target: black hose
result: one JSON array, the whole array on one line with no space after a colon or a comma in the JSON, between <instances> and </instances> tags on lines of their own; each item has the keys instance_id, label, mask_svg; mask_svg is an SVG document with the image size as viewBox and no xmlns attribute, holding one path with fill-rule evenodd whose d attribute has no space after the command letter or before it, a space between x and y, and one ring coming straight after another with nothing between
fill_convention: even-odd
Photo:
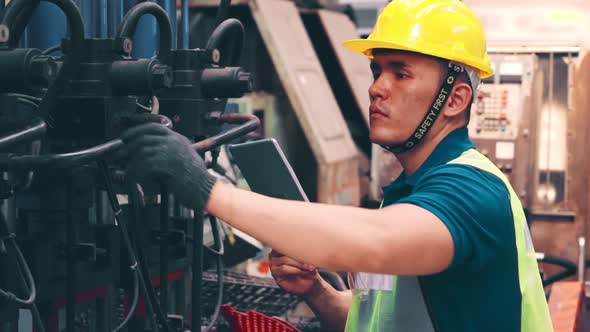
<instances>
[{"instance_id":1,"label":"black hose","mask_svg":"<svg viewBox=\"0 0 590 332\"><path fill-rule=\"evenodd\" d=\"M73 202L72 191L72 178L71 174L68 174L66 180L66 207L65 211L66 215L66 287L66 332L75 332L76 300L78 279L77 266L77 260L75 254L75 246L77 243L77 226L73 216L72 207Z\"/></svg>"},{"instance_id":2,"label":"black hose","mask_svg":"<svg viewBox=\"0 0 590 332\"><path fill-rule=\"evenodd\" d=\"M42 99L40 98L28 95L16 93L6 93L2 96L14 97L28 100L35 103L36 106Z\"/></svg>"},{"instance_id":3,"label":"black hose","mask_svg":"<svg viewBox=\"0 0 590 332\"><path fill-rule=\"evenodd\" d=\"M44 332L46 331L42 320L41 315L35 303L31 304L31 310L34 323L36 326L39 332ZM27 273L24 267L17 263L17 268L21 282L21 286L26 293L30 293L31 289L27 283L27 279L26 277Z\"/></svg>"},{"instance_id":4,"label":"black hose","mask_svg":"<svg viewBox=\"0 0 590 332\"><path fill-rule=\"evenodd\" d=\"M153 110L153 109L149 107L139 103L140 102L136 102L136 106L137 108L143 110L141 111L150 112L150 114Z\"/></svg>"},{"instance_id":5,"label":"black hose","mask_svg":"<svg viewBox=\"0 0 590 332\"><path fill-rule=\"evenodd\" d=\"M322 278L323 278L338 291L344 291L348 289L348 288L344 282L344 280L337 273L328 271L321 271L319 272Z\"/></svg>"},{"instance_id":6,"label":"black hose","mask_svg":"<svg viewBox=\"0 0 590 332\"><path fill-rule=\"evenodd\" d=\"M24 141L28 141L33 140L45 134L47 127L45 121L39 118L37 118L31 127L15 133L0 138L0 150L5 149L13 145L20 143Z\"/></svg>"},{"instance_id":7,"label":"black hose","mask_svg":"<svg viewBox=\"0 0 590 332\"><path fill-rule=\"evenodd\" d=\"M245 32L243 24L238 20L234 18L229 18L218 25L209 38L206 47L209 50L217 49L220 51L221 59L219 63L222 66L238 66L244 44L244 38ZM229 55L225 56L227 52Z\"/></svg>"},{"instance_id":8,"label":"black hose","mask_svg":"<svg viewBox=\"0 0 590 332\"><path fill-rule=\"evenodd\" d=\"M22 267L24 274L26 282L30 287L30 292L27 299L22 299L18 298L15 294L0 289L0 299L9 302L17 304L19 308L29 308L33 305L36 298L36 288L35 283L30 270L27 263L14 238L14 236L11 236L5 239L10 245L13 249L16 255L16 260L18 265Z\"/></svg>"},{"instance_id":9,"label":"black hose","mask_svg":"<svg viewBox=\"0 0 590 332\"><path fill-rule=\"evenodd\" d=\"M218 249L209 248L211 247L206 247L210 252L216 255L220 256L224 255L224 243L222 238L221 240L221 236L219 230L221 227L219 223L219 220L213 216L210 216L209 220L212 230L212 234L214 238L214 244L217 248Z\"/></svg>"},{"instance_id":10,"label":"black hose","mask_svg":"<svg viewBox=\"0 0 590 332\"><path fill-rule=\"evenodd\" d=\"M141 246L136 247L137 253L137 261L139 266L140 272L146 282L145 283L144 294L146 294L146 297L150 303L152 308L151 310L157 325L155 325L157 331L161 330L165 332L171 331L171 329L168 325L166 316L159 305L156 292L151 282L149 275L149 271L146 264L147 260Z\"/></svg>"},{"instance_id":11,"label":"black hose","mask_svg":"<svg viewBox=\"0 0 590 332\"><path fill-rule=\"evenodd\" d=\"M154 290L149 278L149 273L144 263L143 255L139 247L137 249L137 257L135 253L130 239L126 221L118 216L122 212L115 193L113 184L113 180L105 161L99 160L98 166L105 183L106 191L109 201L113 210L116 223L120 228L121 233L124 245L127 251L129 261L131 265L130 267L133 271L139 269L138 277L141 285L146 296L148 308L152 307L155 311L157 316L157 322L154 326L158 332L158 325L166 332L170 331L165 316L158 310L159 308Z\"/></svg>"},{"instance_id":12,"label":"black hose","mask_svg":"<svg viewBox=\"0 0 590 332\"><path fill-rule=\"evenodd\" d=\"M157 304L157 299L155 296L155 292L150 281L149 273L146 268L142 268L144 262L143 253L141 250L141 244L137 244L137 239L135 239L135 246L137 253L137 261L139 265L137 269L140 278L142 289L146 298L146 304L148 316L156 332L160 330L157 316L154 308ZM141 217L141 208L145 206L145 201L137 183L132 183L123 176L117 179L128 186L128 191L130 200L131 217L133 222L132 224L137 235L137 227L140 227ZM148 283L144 282L148 279Z\"/></svg>"},{"instance_id":13,"label":"black hose","mask_svg":"<svg viewBox=\"0 0 590 332\"><path fill-rule=\"evenodd\" d=\"M539 262L560 266L568 270L577 270L577 265L573 262L561 257L548 255L546 254L541 254L542 256L536 260Z\"/></svg>"},{"instance_id":14,"label":"black hose","mask_svg":"<svg viewBox=\"0 0 590 332\"><path fill-rule=\"evenodd\" d=\"M121 148L123 145L122 139L116 139L106 143L83 150L69 153L59 154L48 154L36 156L27 155L23 156L6 155L0 156L0 169L17 169L21 170L28 169L53 168L70 168L84 165L102 158L107 155Z\"/></svg>"},{"instance_id":15,"label":"black hose","mask_svg":"<svg viewBox=\"0 0 590 332\"><path fill-rule=\"evenodd\" d=\"M20 1L16 0L10 2L6 9L1 22L9 28L9 46L13 48L17 47L21 37L36 8L37 8L41 0L25 1ZM42 0L54 4L60 8L65 15L68 21L73 41L83 41L85 33L83 21L78 8L74 2L70 0Z\"/></svg>"},{"instance_id":16,"label":"black hose","mask_svg":"<svg viewBox=\"0 0 590 332\"><path fill-rule=\"evenodd\" d=\"M122 20L117 33L117 37L124 38L128 38L132 40L139 21L141 17L147 14L150 14L156 18L159 28L160 41L157 59L166 60L171 53L172 47L172 36L171 23L165 10L156 3L148 2L143 2L132 7Z\"/></svg>"},{"instance_id":17,"label":"black hose","mask_svg":"<svg viewBox=\"0 0 590 332\"><path fill-rule=\"evenodd\" d=\"M129 321L135 312L137 307L139 295L139 272L137 269L133 269L134 283L133 297L132 304L128 313L124 320L111 332L119 332Z\"/></svg>"},{"instance_id":18,"label":"black hose","mask_svg":"<svg viewBox=\"0 0 590 332\"><path fill-rule=\"evenodd\" d=\"M169 194L165 185L161 185L161 196L160 211L160 283L160 306L163 312L168 310L168 271L169 267L168 250L169 216Z\"/></svg>"},{"instance_id":19,"label":"black hose","mask_svg":"<svg viewBox=\"0 0 590 332\"><path fill-rule=\"evenodd\" d=\"M160 105L159 99L158 99L156 95L153 95L152 98L152 104L151 109L150 107L152 113L155 113L160 116L164 116L163 115L159 115ZM165 123L165 124L168 128L172 129L173 125L171 121L169 123ZM167 119L169 120L170 119L166 118Z\"/></svg>"},{"instance_id":20,"label":"black hose","mask_svg":"<svg viewBox=\"0 0 590 332\"><path fill-rule=\"evenodd\" d=\"M221 236L219 220L215 216L210 215L209 219L212 229L215 244L217 247L216 263L217 273L218 278L217 283L218 289L216 306L213 314L210 319L209 323L204 332L209 332L213 327L217 321L219 317L221 307L223 303L223 263L222 256L224 252L223 244L223 240Z\"/></svg>"},{"instance_id":21,"label":"black hose","mask_svg":"<svg viewBox=\"0 0 590 332\"><path fill-rule=\"evenodd\" d=\"M15 294L0 289L0 299L8 302L15 303L22 308L29 308L34 303L36 296L36 288L35 283L28 265L15 240L15 235L10 232L7 221L2 213L0 213L0 241L6 241L11 245L16 255L16 259L17 267L22 270L24 277L23 283L24 282L30 285L30 292L27 299L20 299Z\"/></svg>"},{"instance_id":22,"label":"black hose","mask_svg":"<svg viewBox=\"0 0 590 332\"><path fill-rule=\"evenodd\" d=\"M221 1L216 14L216 22L215 20L216 27L228 17L229 11L231 4L231 0L221 0Z\"/></svg>"},{"instance_id":23,"label":"black hose","mask_svg":"<svg viewBox=\"0 0 590 332\"><path fill-rule=\"evenodd\" d=\"M21 308L29 308L33 305L36 298L36 286L30 270L26 261L15 240L15 234L9 233L8 226L3 214L0 213L0 226L2 239L10 244L16 255L16 260L17 268L23 272L23 278L22 282L30 286L29 294L27 299L21 299L13 293L6 291L0 289L0 300L16 304Z\"/></svg>"},{"instance_id":24,"label":"black hose","mask_svg":"<svg viewBox=\"0 0 590 332\"><path fill-rule=\"evenodd\" d=\"M221 226L218 218L212 215L209 215L209 220L214 240L214 244L216 247L216 249L217 287L218 285L217 300L216 305L213 314L210 319L209 323L205 330L205 332L211 331L217 321L219 317L221 307L223 303L223 263L222 256L224 253L224 248L223 239L220 230ZM217 165L217 160L219 156L219 153L212 153L212 163Z\"/></svg>"},{"instance_id":25,"label":"black hose","mask_svg":"<svg viewBox=\"0 0 590 332\"><path fill-rule=\"evenodd\" d=\"M260 119L254 115L246 114L224 114L219 117L219 121L223 123L234 124L242 123L242 125L228 130L222 133L205 139L193 144L192 147L198 152L205 152L230 142L235 139L243 136L258 129L260 126Z\"/></svg>"},{"instance_id":26,"label":"black hose","mask_svg":"<svg viewBox=\"0 0 590 332\"><path fill-rule=\"evenodd\" d=\"M8 155L0 155L0 169L16 169L20 170L46 168L69 168L81 166L100 159L120 149L123 145L122 139L115 139L94 147L79 151L69 153L57 154L46 154L37 156L27 155L22 156ZM161 115L154 115L160 118L162 124L169 128L173 125L170 119Z\"/></svg>"},{"instance_id":27,"label":"black hose","mask_svg":"<svg viewBox=\"0 0 590 332\"><path fill-rule=\"evenodd\" d=\"M59 44L48 48L43 51L42 50L42 55L48 55L58 51L61 50L62 47L61 44Z\"/></svg>"},{"instance_id":28,"label":"black hose","mask_svg":"<svg viewBox=\"0 0 590 332\"><path fill-rule=\"evenodd\" d=\"M204 219L202 211L194 211L193 222L192 264L191 297L192 308L191 317L192 331L201 331L202 307L201 309L202 289L203 265L203 225Z\"/></svg>"},{"instance_id":29,"label":"black hose","mask_svg":"<svg viewBox=\"0 0 590 332\"><path fill-rule=\"evenodd\" d=\"M576 274L575 270L573 273L571 270L565 270L546 277L542 279L543 287L545 287L554 283L555 282L560 281L575 275Z\"/></svg>"},{"instance_id":30,"label":"black hose","mask_svg":"<svg viewBox=\"0 0 590 332\"><path fill-rule=\"evenodd\" d=\"M21 98L17 98L17 101L23 104L25 104L35 109L39 108L38 107L38 104L33 101L32 101L29 99Z\"/></svg>"},{"instance_id":31,"label":"black hose","mask_svg":"<svg viewBox=\"0 0 590 332\"><path fill-rule=\"evenodd\" d=\"M218 277L217 283L218 289L216 306L213 314L210 319L209 323L204 332L209 332L213 328L219 317L221 307L223 304L223 272L222 274L223 263L222 256L217 254L216 259L216 266L217 264L216 270Z\"/></svg>"},{"instance_id":32,"label":"black hose","mask_svg":"<svg viewBox=\"0 0 590 332\"><path fill-rule=\"evenodd\" d=\"M25 28L35 10L40 2L40 0L30 1L14 0L7 5L3 13L1 24L5 25L9 30L9 40L1 44L7 44L11 47L16 47Z\"/></svg>"},{"instance_id":33,"label":"black hose","mask_svg":"<svg viewBox=\"0 0 590 332\"><path fill-rule=\"evenodd\" d=\"M548 255L540 253L538 253L537 261L543 263L560 266L564 268L564 271L559 272L549 276L543 279L543 286L546 286L558 281L562 280L575 275L578 268L576 264L568 260L561 257Z\"/></svg>"}]
</instances>

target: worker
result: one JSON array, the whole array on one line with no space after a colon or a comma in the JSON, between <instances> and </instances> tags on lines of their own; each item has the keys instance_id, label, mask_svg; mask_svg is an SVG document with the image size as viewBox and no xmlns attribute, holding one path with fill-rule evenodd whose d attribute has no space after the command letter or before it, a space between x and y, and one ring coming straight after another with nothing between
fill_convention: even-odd
<instances>
[{"instance_id":1,"label":"worker","mask_svg":"<svg viewBox=\"0 0 590 332\"><path fill-rule=\"evenodd\" d=\"M368 38L348 41L343 46L369 57L374 80L368 89L370 97L370 139L396 155L403 167L403 173L385 189L381 210L284 200L267 197L220 182L207 171L205 165L186 138L158 124L144 124L130 129L123 134L129 174L140 180L157 179L165 183L181 202L199 212L206 211L272 247L271 270L278 284L287 291L302 296L327 329L338 331L505 332L541 332L553 330L535 256L521 204L506 178L489 160L477 151L468 136L469 113L480 79L493 76L481 24L470 9L459 0L392 0L380 14L372 33ZM348 271L351 291L337 291L321 278L316 267L334 271Z\"/></svg>"}]
</instances>

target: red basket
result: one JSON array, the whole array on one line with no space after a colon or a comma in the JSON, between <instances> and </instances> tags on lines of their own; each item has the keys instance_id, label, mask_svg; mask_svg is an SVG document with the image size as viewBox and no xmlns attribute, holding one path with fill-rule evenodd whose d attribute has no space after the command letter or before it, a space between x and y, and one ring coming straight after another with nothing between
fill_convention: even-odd
<instances>
[{"instance_id":1,"label":"red basket","mask_svg":"<svg viewBox=\"0 0 590 332\"><path fill-rule=\"evenodd\" d=\"M234 332L301 332L301 331L285 321L274 317L270 317L258 312L249 310L246 314L241 312L228 305L222 305L221 312L224 317L229 323Z\"/></svg>"}]
</instances>

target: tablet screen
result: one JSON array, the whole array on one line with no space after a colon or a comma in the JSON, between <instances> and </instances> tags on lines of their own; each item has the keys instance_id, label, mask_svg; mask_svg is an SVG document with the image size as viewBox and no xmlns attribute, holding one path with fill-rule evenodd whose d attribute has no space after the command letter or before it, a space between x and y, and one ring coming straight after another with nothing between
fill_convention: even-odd
<instances>
[{"instance_id":1,"label":"tablet screen","mask_svg":"<svg viewBox=\"0 0 590 332\"><path fill-rule=\"evenodd\" d=\"M232 159L238 167L244 178L252 191L267 196L284 199L294 200L309 201L299 182L293 170L288 162L276 140L270 138L227 146Z\"/></svg>"}]
</instances>

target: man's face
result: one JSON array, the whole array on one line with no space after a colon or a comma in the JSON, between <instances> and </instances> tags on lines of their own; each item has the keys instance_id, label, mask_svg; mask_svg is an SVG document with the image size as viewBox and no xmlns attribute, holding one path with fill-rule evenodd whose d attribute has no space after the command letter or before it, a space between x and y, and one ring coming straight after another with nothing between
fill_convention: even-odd
<instances>
[{"instance_id":1,"label":"man's face","mask_svg":"<svg viewBox=\"0 0 590 332\"><path fill-rule=\"evenodd\" d=\"M442 70L441 63L435 59L417 54L391 51L393 52L379 52L375 54L371 64L374 80L369 89L371 103L370 110L370 137L372 142L381 145L394 145L404 143L415 130L427 112L439 91L442 78Z\"/></svg>"}]
</instances>

